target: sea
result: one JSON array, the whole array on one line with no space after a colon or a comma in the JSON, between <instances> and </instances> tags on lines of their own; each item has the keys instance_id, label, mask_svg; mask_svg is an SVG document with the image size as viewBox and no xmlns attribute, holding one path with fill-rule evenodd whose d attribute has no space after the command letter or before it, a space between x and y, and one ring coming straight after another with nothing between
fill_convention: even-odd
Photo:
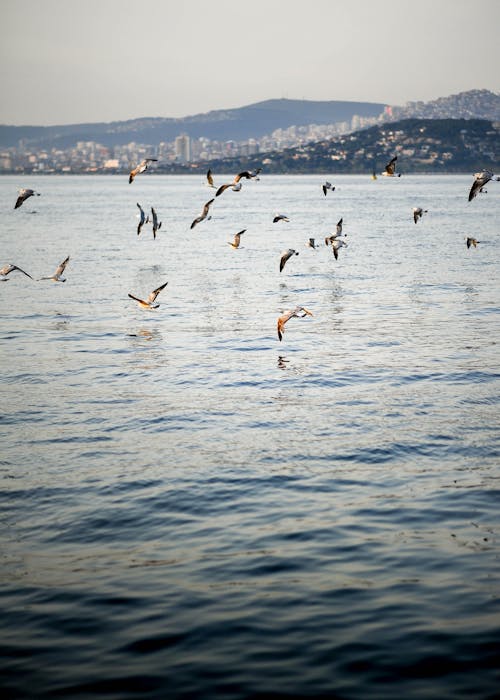
<instances>
[{"instance_id":1,"label":"sea","mask_svg":"<svg viewBox=\"0 0 500 700\"><path fill-rule=\"evenodd\" d=\"M0 687L6 700L69 698L218 700L320 698L347 700L491 700L500 696L500 183L492 182L469 203L472 175L413 175L391 178L362 175L266 175L216 197L203 175L159 176L152 169L128 184L128 176L8 175L0 177L1 265L12 262L35 279L14 271L0 286L1 417L0 428ZM342 218L345 244L336 259L325 241ZM162 222L155 239L149 222L138 236L138 203ZM313 315L291 317L279 342L276 319L300 305ZM128 294L144 299L166 281L153 310L142 309ZM43 280L68 256L64 283ZM40 192L14 210L20 186ZM209 218L189 228L211 198ZM214 173L216 185L233 181L234 173ZM286 249L297 251L279 272L280 256ZM428 211L414 224L413 207ZM244 229L239 249L228 245ZM323 195L325 179L335 188ZM480 242L468 249L467 236ZM273 223L276 213L290 220Z\"/></svg>"}]
</instances>

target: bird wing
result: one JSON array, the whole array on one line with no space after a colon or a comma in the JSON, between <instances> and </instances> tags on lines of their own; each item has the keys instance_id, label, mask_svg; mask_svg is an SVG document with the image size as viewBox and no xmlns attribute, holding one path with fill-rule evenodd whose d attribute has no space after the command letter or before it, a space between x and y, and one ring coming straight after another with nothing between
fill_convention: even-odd
<instances>
[{"instance_id":1,"label":"bird wing","mask_svg":"<svg viewBox=\"0 0 500 700\"><path fill-rule=\"evenodd\" d=\"M21 206L24 201L28 198L34 194L34 191L31 189L23 188L19 190L18 197L15 204L15 209Z\"/></svg>"},{"instance_id":2,"label":"bird wing","mask_svg":"<svg viewBox=\"0 0 500 700\"><path fill-rule=\"evenodd\" d=\"M340 235L342 233L343 219L342 217L337 223L336 227L336 231L337 235Z\"/></svg>"},{"instance_id":3,"label":"bird wing","mask_svg":"<svg viewBox=\"0 0 500 700\"><path fill-rule=\"evenodd\" d=\"M280 272L282 271L287 261L294 253L294 251L289 249L282 254L280 261Z\"/></svg>"},{"instance_id":4,"label":"bird wing","mask_svg":"<svg viewBox=\"0 0 500 700\"><path fill-rule=\"evenodd\" d=\"M153 303L156 299L159 293L167 286L168 282L167 282L162 285L151 292L148 297L148 302Z\"/></svg>"},{"instance_id":5,"label":"bird wing","mask_svg":"<svg viewBox=\"0 0 500 700\"><path fill-rule=\"evenodd\" d=\"M145 301L129 293L128 292L128 296L141 304L146 305L148 305L149 304Z\"/></svg>"},{"instance_id":6,"label":"bird wing","mask_svg":"<svg viewBox=\"0 0 500 700\"><path fill-rule=\"evenodd\" d=\"M469 202L476 196L478 192L481 188L488 180L484 181L483 183L482 179L476 178L473 183L469 193L468 200Z\"/></svg>"},{"instance_id":7,"label":"bird wing","mask_svg":"<svg viewBox=\"0 0 500 700\"><path fill-rule=\"evenodd\" d=\"M214 197L204 204L203 211L202 210L203 217L206 217L208 215L209 209L211 205L214 201Z\"/></svg>"},{"instance_id":8,"label":"bird wing","mask_svg":"<svg viewBox=\"0 0 500 700\"><path fill-rule=\"evenodd\" d=\"M195 218L191 224L190 229L192 229L199 223L204 220L205 217L201 216L200 216L196 218Z\"/></svg>"},{"instance_id":9,"label":"bird wing","mask_svg":"<svg viewBox=\"0 0 500 700\"><path fill-rule=\"evenodd\" d=\"M241 172L235 176L234 180L234 184L238 183L242 178L249 179L253 176L252 175L249 171L243 171Z\"/></svg>"},{"instance_id":10,"label":"bird wing","mask_svg":"<svg viewBox=\"0 0 500 700\"><path fill-rule=\"evenodd\" d=\"M62 274L63 273L68 262L69 262L70 256L69 256L63 261L62 261L56 270L54 274L54 276L58 276Z\"/></svg>"},{"instance_id":11,"label":"bird wing","mask_svg":"<svg viewBox=\"0 0 500 700\"><path fill-rule=\"evenodd\" d=\"M210 186L214 186L214 183L211 169L209 169L207 173L207 179L208 183Z\"/></svg>"},{"instance_id":12,"label":"bird wing","mask_svg":"<svg viewBox=\"0 0 500 700\"><path fill-rule=\"evenodd\" d=\"M397 155L395 157L391 159L387 165L385 167L385 171L389 174L394 174L395 168L395 164L397 159Z\"/></svg>"},{"instance_id":13,"label":"bird wing","mask_svg":"<svg viewBox=\"0 0 500 700\"><path fill-rule=\"evenodd\" d=\"M10 269L9 272L15 270L16 270L22 273L27 276L31 279L33 279L31 275L30 275L26 272L17 266L15 265L10 265ZM6 273L3 271L1 271L3 275L4 274L8 274L8 272Z\"/></svg>"},{"instance_id":14,"label":"bird wing","mask_svg":"<svg viewBox=\"0 0 500 700\"><path fill-rule=\"evenodd\" d=\"M322 185L322 189L325 196L326 196L327 192L327 189L326 185Z\"/></svg>"},{"instance_id":15,"label":"bird wing","mask_svg":"<svg viewBox=\"0 0 500 700\"><path fill-rule=\"evenodd\" d=\"M223 184L217 189L216 193L216 197L222 194L227 188L231 187L231 184Z\"/></svg>"}]
</instances>

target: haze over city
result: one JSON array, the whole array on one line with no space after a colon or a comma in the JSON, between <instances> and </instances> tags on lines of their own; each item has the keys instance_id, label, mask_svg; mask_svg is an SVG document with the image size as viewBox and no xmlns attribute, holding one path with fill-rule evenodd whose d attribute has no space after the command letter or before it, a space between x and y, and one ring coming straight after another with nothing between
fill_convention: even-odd
<instances>
[{"instance_id":1,"label":"haze over city","mask_svg":"<svg viewBox=\"0 0 500 700\"><path fill-rule=\"evenodd\" d=\"M401 105L410 100L428 100L473 88L500 89L495 54L500 16L500 2L484 0L475 12L467 0L422 0L417 4L409 0L356 1L346 4L337 0L317 0L306 9L300 3L255 1L248 7L224 0L211 4L197 0L184 4L154 0L139 4L127 0L87 1L83 5L55 0L15 2L7 0L2 3L0 30L2 63L7 67L0 78L2 100L0 123L46 125L121 120L144 116L178 117L280 97L313 100L359 100Z\"/></svg>"}]
</instances>

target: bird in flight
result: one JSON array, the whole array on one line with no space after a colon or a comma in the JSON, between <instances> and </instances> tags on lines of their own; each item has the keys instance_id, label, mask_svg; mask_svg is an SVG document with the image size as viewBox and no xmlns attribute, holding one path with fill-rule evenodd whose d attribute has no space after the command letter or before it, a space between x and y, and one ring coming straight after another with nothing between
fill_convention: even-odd
<instances>
[{"instance_id":1,"label":"bird in flight","mask_svg":"<svg viewBox=\"0 0 500 700\"><path fill-rule=\"evenodd\" d=\"M325 238L325 245L329 245L333 243L333 241L340 237L342 234L343 222L343 218L342 218L337 222L336 227L336 232L330 236Z\"/></svg>"},{"instance_id":2,"label":"bird in flight","mask_svg":"<svg viewBox=\"0 0 500 700\"><path fill-rule=\"evenodd\" d=\"M335 187L332 187L331 183L327 181L322 185L322 189L325 196L326 196L328 190L330 190L333 192L335 189Z\"/></svg>"},{"instance_id":3,"label":"bird in flight","mask_svg":"<svg viewBox=\"0 0 500 700\"><path fill-rule=\"evenodd\" d=\"M133 181L136 176L144 172L148 169L148 163L152 162L156 162L159 160L156 158L146 158L141 161L142 162L129 172L129 185Z\"/></svg>"},{"instance_id":4,"label":"bird in flight","mask_svg":"<svg viewBox=\"0 0 500 700\"><path fill-rule=\"evenodd\" d=\"M427 213L428 211L429 210L424 210L420 207L414 207L413 209L413 213L414 223L416 224L418 221L423 215L423 213Z\"/></svg>"},{"instance_id":5,"label":"bird in flight","mask_svg":"<svg viewBox=\"0 0 500 700\"><path fill-rule=\"evenodd\" d=\"M224 184L219 187L216 192L216 196L220 196L226 189L231 188L235 191L240 191L242 187L241 179L251 179L257 175L248 171L242 171L234 177L233 182Z\"/></svg>"},{"instance_id":6,"label":"bird in flight","mask_svg":"<svg viewBox=\"0 0 500 700\"><path fill-rule=\"evenodd\" d=\"M191 224L190 229L192 229L199 223L206 219L208 215L210 206L211 206L214 201L214 197L204 204L203 209L201 215L194 219L192 223ZM212 217L208 217L209 220Z\"/></svg>"},{"instance_id":7,"label":"bird in flight","mask_svg":"<svg viewBox=\"0 0 500 700\"><path fill-rule=\"evenodd\" d=\"M29 277L31 279L33 279L32 276L17 266L12 264L8 264L0 269L0 281L8 281L7 275L14 271L18 271Z\"/></svg>"},{"instance_id":8,"label":"bird in flight","mask_svg":"<svg viewBox=\"0 0 500 700\"><path fill-rule=\"evenodd\" d=\"M156 299L160 292L167 286L168 282L165 283L151 292L148 297L147 300L143 300L129 293L128 292L128 296L138 302L140 307L145 309L150 310L158 308L161 304L155 304Z\"/></svg>"},{"instance_id":9,"label":"bird in flight","mask_svg":"<svg viewBox=\"0 0 500 700\"><path fill-rule=\"evenodd\" d=\"M52 276L39 278L39 280L50 280L56 282L65 282L66 278L62 277L62 273L63 273L70 259L70 256L66 256L68 257L60 263L55 272Z\"/></svg>"},{"instance_id":10,"label":"bird in flight","mask_svg":"<svg viewBox=\"0 0 500 700\"><path fill-rule=\"evenodd\" d=\"M207 186L212 188L216 188L215 184L214 183L213 177L211 169L210 168L207 172L206 176L207 182Z\"/></svg>"},{"instance_id":11,"label":"bird in flight","mask_svg":"<svg viewBox=\"0 0 500 700\"><path fill-rule=\"evenodd\" d=\"M385 167L385 169L382 175L390 177L400 177L401 175L402 174L398 173L395 172L397 156L394 156Z\"/></svg>"},{"instance_id":12,"label":"bird in flight","mask_svg":"<svg viewBox=\"0 0 500 700\"><path fill-rule=\"evenodd\" d=\"M296 317L303 318L306 316L313 316L313 313L304 307L298 306L293 310L286 312L278 318L277 323L277 332L279 341L282 341L283 336L284 332L284 326L291 318Z\"/></svg>"},{"instance_id":13,"label":"bird in flight","mask_svg":"<svg viewBox=\"0 0 500 700\"><path fill-rule=\"evenodd\" d=\"M309 238L307 243L306 246L307 247L317 250L318 246L315 243L315 239L313 238Z\"/></svg>"},{"instance_id":14,"label":"bird in flight","mask_svg":"<svg viewBox=\"0 0 500 700\"><path fill-rule=\"evenodd\" d=\"M232 246L235 250L236 249L240 246L240 239L241 235L245 233L246 229L245 229L235 234L234 239L234 241L228 241L228 244Z\"/></svg>"},{"instance_id":15,"label":"bird in flight","mask_svg":"<svg viewBox=\"0 0 500 700\"><path fill-rule=\"evenodd\" d=\"M139 235L143 226L145 223L149 223L149 216L146 217L145 213L140 204L138 203L137 202L137 206L139 209L139 214L140 218L137 229L137 235Z\"/></svg>"},{"instance_id":16,"label":"bird in flight","mask_svg":"<svg viewBox=\"0 0 500 700\"><path fill-rule=\"evenodd\" d=\"M476 241L478 240L472 237L467 237L466 239L466 243L468 250L471 246L472 245L475 249L480 241Z\"/></svg>"},{"instance_id":17,"label":"bird in flight","mask_svg":"<svg viewBox=\"0 0 500 700\"><path fill-rule=\"evenodd\" d=\"M488 170L484 170L474 174L474 180L469 193L468 199L469 203L482 189L489 181L495 179L499 182L500 176L495 178L494 173Z\"/></svg>"},{"instance_id":18,"label":"bird in flight","mask_svg":"<svg viewBox=\"0 0 500 700\"><path fill-rule=\"evenodd\" d=\"M273 219L273 223L278 223L276 222L282 221L289 222L289 218L286 216L282 214L276 214Z\"/></svg>"},{"instance_id":19,"label":"bird in flight","mask_svg":"<svg viewBox=\"0 0 500 700\"><path fill-rule=\"evenodd\" d=\"M152 206L151 209L152 217L153 235L155 240L156 236L156 232L161 228L162 222L158 222L158 218L155 210Z\"/></svg>"},{"instance_id":20,"label":"bird in flight","mask_svg":"<svg viewBox=\"0 0 500 700\"><path fill-rule=\"evenodd\" d=\"M17 199L14 208L16 209L20 207L26 199L32 196L40 196L40 194L32 189L27 188L23 188L19 190Z\"/></svg>"},{"instance_id":21,"label":"bird in flight","mask_svg":"<svg viewBox=\"0 0 500 700\"><path fill-rule=\"evenodd\" d=\"M284 251L283 251L281 255L280 262L280 271L281 273L288 259L294 255L299 255L299 254L296 250L292 249L288 249Z\"/></svg>"}]
</instances>

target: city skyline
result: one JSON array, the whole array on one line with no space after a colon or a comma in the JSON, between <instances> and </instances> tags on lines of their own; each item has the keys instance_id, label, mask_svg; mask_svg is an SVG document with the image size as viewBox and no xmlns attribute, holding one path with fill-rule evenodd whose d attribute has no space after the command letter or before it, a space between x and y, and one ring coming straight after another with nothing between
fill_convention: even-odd
<instances>
[{"instance_id":1,"label":"city skyline","mask_svg":"<svg viewBox=\"0 0 500 700\"><path fill-rule=\"evenodd\" d=\"M467 0L422 0L417 7L409 0L387 0L375 7L369 0L354 0L348 7L336 0L318 0L305 16L303 6L255 0L250 12L236 12L233 2L221 0L215 8L194 0L187 6L152 0L138 7L128 0L100 2L89 0L83 5L52 0L39 3L29 0L22 4L9 0L2 4L1 42L3 63L8 68L0 79L2 99L0 123L41 125L117 121L148 116L178 117L241 106L273 98L362 101L401 105L409 101L426 101L478 87L498 92L499 84L493 52L500 15L500 2L484 0L480 12L472 13Z\"/></svg>"}]
</instances>

